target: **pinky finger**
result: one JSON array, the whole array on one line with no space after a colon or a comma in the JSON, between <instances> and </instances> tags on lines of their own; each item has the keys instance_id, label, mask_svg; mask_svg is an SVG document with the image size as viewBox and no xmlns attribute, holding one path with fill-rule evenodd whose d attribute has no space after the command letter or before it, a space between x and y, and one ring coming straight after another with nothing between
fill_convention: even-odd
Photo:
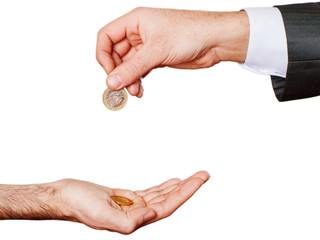
<instances>
[{"instance_id":1,"label":"pinky finger","mask_svg":"<svg viewBox=\"0 0 320 240\"><path fill-rule=\"evenodd\" d=\"M133 83L128 86L127 85L127 89L130 94L130 95L135 96L137 96L139 94L140 90L140 83L137 81Z\"/></svg>"},{"instance_id":2,"label":"pinky finger","mask_svg":"<svg viewBox=\"0 0 320 240\"><path fill-rule=\"evenodd\" d=\"M144 89L141 82L140 85L139 91L137 95L138 98L141 98L142 97L144 92Z\"/></svg>"}]
</instances>

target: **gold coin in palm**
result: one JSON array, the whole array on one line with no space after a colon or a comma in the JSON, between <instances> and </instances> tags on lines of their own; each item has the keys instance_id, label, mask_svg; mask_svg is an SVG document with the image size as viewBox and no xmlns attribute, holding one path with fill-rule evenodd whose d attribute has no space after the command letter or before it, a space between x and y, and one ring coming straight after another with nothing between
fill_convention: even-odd
<instances>
[{"instance_id":1,"label":"gold coin in palm","mask_svg":"<svg viewBox=\"0 0 320 240\"><path fill-rule=\"evenodd\" d=\"M119 90L115 90L115 91L108 88L104 93L103 96L103 102L106 107L111 110L115 110L113 111L119 110L124 107L127 102L128 96L125 90L123 89Z\"/></svg>"},{"instance_id":2,"label":"gold coin in palm","mask_svg":"<svg viewBox=\"0 0 320 240\"><path fill-rule=\"evenodd\" d=\"M125 197L112 195L112 196L109 197L114 201L114 202L120 206L129 206L133 204L133 201Z\"/></svg>"}]
</instances>

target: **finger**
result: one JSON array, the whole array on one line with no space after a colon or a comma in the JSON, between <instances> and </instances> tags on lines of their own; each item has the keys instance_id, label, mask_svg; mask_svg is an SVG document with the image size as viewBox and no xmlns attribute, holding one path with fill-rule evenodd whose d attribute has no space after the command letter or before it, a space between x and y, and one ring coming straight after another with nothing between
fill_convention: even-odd
<instances>
[{"instance_id":1,"label":"finger","mask_svg":"<svg viewBox=\"0 0 320 240\"><path fill-rule=\"evenodd\" d=\"M144 225L144 223L149 222L156 218L156 214L154 210L149 208L144 207L142 208L138 208L134 209L131 211L127 212L128 224L128 225L126 228L126 233L131 233L140 227Z\"/></svg>"},{"instance_id":2,"label":"finger","mask_svg":"<svg viewBox=\"0 0 320 240\"><path fill-rule=\"evenodd\" d=\"M177 178L173 178L173 179L168 180L161 184L157 186L153 187L150 188L145 190L135 191L135 195L136 194L143 197L144 196L149 193L154 191L158 191L165 188L177 183L181 182L181 180Z\"/></svg>"},{"instance_id":3,"label":"finger","mask_svg":"<svg viewBox=\"0 0 320 240\"><path fill-rule=\"evenodd\" d=\"M199 178L206 182L210 177L209 173L205 171L199 171L183 181L178 178L175 178L168 180L161 184L157 186L149 188L149 189L137 191L135 193L139 195L140 196L144 196L149 193L154 191L158 191L168 187L174 184L183 183L187 181L192 178Z\"/></svg>"},{"instance_id":4,"label":"finger","mask_svg":"<svg viewBox=\"0 0 320 240\"><path fill-rule=\"evenodd\" d=\"M129 234L133 232L141 226L146 222L150 221L156 217L154 210L144 207L140 207L128 212L122 211L115 209L111 208L104 211L99 212L96 216L96 220L94 225L96 229L106 229L110 231L115 231L124 234Z\"/></svg>"},{"instance_id":5,"label":"finger","mask_svg":"<svg viewBox=\"0 0 320 240\"><path fill-rule=\"evenodd\" d=\"M167 198L160 202L154 203L147 206L156 211L157 217L155 220L159 220L165 218L169 216L174 212L192 196L204 183L204 181L200 178L193 178L184 183L179 189L172 194L170 194Z\"/></svg>"},{"instance_id":6,"label":"finger","mask_svg":"<svg viewBox=\"0 0 320 240\"><path fill-rule=\"evenodd\" d=\"M130 59L137 53L137 49L133 47L131 48L130 48L128 52L124 55L122 56L122 60L124 61L128 61Z\"/></svg>"},{"instance_id":7,"label":"finger","mask_svg":"<svg viewBox=\"0 0 320 240\"><path fill-rule=\"evenodd\" d=\"M151 203L147 205L155 210L157 214L157 220L169 216L195 193L210 177L209 173L205 171L199 171L179 184L180 186L172 191L165 194L165 196L153 200L157 203Z\"/></svg>"},{"instance_id":8,"label":"finger","mask_svg":"<svg viewBox=\"0 0 320 240\"><path fill-rule=\"evenodd\" d=\"M115 66L112 57L113 45L119 42L124 39L125 39L126 33L126 26L125 22L126 20L126 16L124 16L117 19L104 27L98 32L97 41L96 52L96 56L97 60L104 69L108 74L111 73Z\"/></svg>"},{"instance_id":9,"label":"finger","mask_svg":"<svg viewBox=\"0 0 320 240\"><path fill-rule=\"evenodd\" d=\"M149 75L149 73L153 70L151 70L149 71L142 76L142 79Z\"/></svg>"},{"instance_id":10,"label":"finger","mask_svg":"<svg viewBox=\"0 0 320 240\"><path fill-rule=\"evenodd\" d=\"M114 63L115 66L119 66L122 62L122 61L119 55L115 52L114 53L113 51L112 56Z\"/></svg>"},{"instance_id":11,"label":"finger","mask_svg":"<svg viewBox=\"0 0 320 240\"><path fill-rule=\"evenodd\" d=\"M140 86L142 85L141 78L139 79L135 82L131 84L128 86L127 87L128 92L133 96L137 96L140 92Z\"/></svg>"},{"instance_id":12,"label":"finger","mask_svg":"<svg viewBox=\"0 0 320 240\"><path fill-rule=\"evenodd\" d=\"M138 81L139 83L139 90L137 96L139 98L141 98L143 95L144 89L142 85L142 77L140 77Z\"/></svg>"},{"instance_id":13,"label":"finger","mask_svg":"<svg viewBox=\"0 0 320 240\"><path fill-rule=\"evenodd\" d=\"M126 38L124 39L118 43L113 46L113 51L117 53L121 58L125 56L130 50L132 47L129 41Z\"/></svg>"},{"instance_id":14,"label":"finger","mask_svg":"<svg viewBox=\"0 0 320 240\"><path fill-rule=\"evenodd\" d=\"M137 81L133 83L128 86L127 85L127 90L129 93L130 94L133 96L137 96L140 90L140 83Z\"/></svg>"},{"instance_id":15,"label":"finger","mask_svg":"<svg viewBox=\"0 0 320 240\"><path fill-rule=\"evenodd\" d=\"M150 204L160 202L164 200L176 192L179 188L180 187L188 181L197 178L201 179L204 183L208 180L210 176L209 176L208 172L204 171L201 171L184 180L178 184L174 187L174 185L171 187L169 187L160 191L158 191L158 196L155 194L153 194L154 198L151 199L151 197L147 195L143 198L145 199L148 198L148 204Z\"/></svg>"},{"instance_id":16,"label":"finger","mask_svg":"<svg viewBox=\"0 0 320 240\"><path fill-rule=\"evenodd\" d=\"M147 46L143 46L140 50L127 61L124 62L114 69L107 79L107 83L109 88L116 90L123 88L129 85L134 82L145 74L149 71L157 66L158 62L159 54L154 54Z\"/></svg>"},{"instance_id":17,"label":"finger","mask_svg":"<svg viewBox=\"0 0 320 240\"><path fill-rule=\"evenodd\" d=\"M191 176L184 181L186 181L193 178L199 178L203 180L204 182L204 183L209 180L210 176L210 174L206 171L200 171L196 173Z\"/></svg>"},{"instance_id":18,"label":"finger","mask_svg":"<svg viewBox=\"0 0 320 240\"><path fill-rule=\"evenodd\" d=\"M109 40L107 36L103 36L103 37L98 38L96 54L96 58L99 63L107 74L110 74L115 67L115 64L112 57L112 43L110 39ZM106 42L105 45L107 44L111 45L108 47L105 46L104 49L102 49L99 43L99 41L103 41Z\"/></svg>"},{"instance_id":19,"label":"finger","mask_svg":"<svg viewBox=\"0 0 320 240\"><path fill-rule=\"evenodd\" d=\"M161 190L151 192L147 194L143 197L144 201L148 203L149 205L149 203L153 203L153 201L152 200L162 195L164 195L174 190L179 187L179 186L181 183L177 184L174 184Z\"/></svg>"},{"instance_id":20,"label":"finger","mask_svg":"<svg viewBox=\"0 0 320 240\"><path fill-rule=\"evenodd\" d=\"M143 96L144 90L142 83L140 84L139 93L137 95L138 98L141 98Z\"/></svg>"}]
</instances>

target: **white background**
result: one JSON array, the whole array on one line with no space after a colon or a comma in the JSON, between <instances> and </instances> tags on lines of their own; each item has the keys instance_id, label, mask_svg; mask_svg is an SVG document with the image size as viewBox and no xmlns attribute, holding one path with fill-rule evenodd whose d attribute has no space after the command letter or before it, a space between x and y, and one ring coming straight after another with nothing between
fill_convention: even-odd
<instances>
[{"instance_id":1,"label":"white background","mask_svg":"<svg viewBox=\"0 0 320 240\"><path fill-rule=\"evenodd\" d=\"M210 69L200 70L175 70L167 68L153 71L144 81L145 96L141 99L130 97L126 108L118 112L107 111L102 102L106 75L95 59L96 32L107 23L136 7L141 6L226 11L238 10L246 7L269 6L298 1L256 1L252 0L232 1L116 0L68 1L64 0L48 1L8 1L0 0L0 156L1 165L0 183L21 184L48 182L68 177L85 180L112 187L127 188L134 190L147 188L173 177L185 178L199 170L208 170L212 177L197 193L171 217L141 229L129 236L91 229L81 224L56 221L0 221L0 239L154 239L307 239L319 239L320 210L319 105L319 98L280 103L275 98L269 77L254 74L243 69L234 63L222 63Z\"/></svg>"}]
</instances>

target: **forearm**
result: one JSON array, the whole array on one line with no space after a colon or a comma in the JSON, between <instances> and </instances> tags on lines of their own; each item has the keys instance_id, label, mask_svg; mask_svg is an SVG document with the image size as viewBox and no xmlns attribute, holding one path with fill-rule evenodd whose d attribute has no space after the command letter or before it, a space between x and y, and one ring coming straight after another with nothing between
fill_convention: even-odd
<instances>
[{"instance_id":1,"label":"forearm","mask_svg":"<svg viewBox=\"0 0 320 240\"><path fill-rule=\"evenodd\" d=\"M59 209L57 202L57 191L54 186L54 184L38 184L36 185L0 185L0 219L39 219L37 220L46 219L64 219L64 215Z\"/></svg>"}]
</instances>

